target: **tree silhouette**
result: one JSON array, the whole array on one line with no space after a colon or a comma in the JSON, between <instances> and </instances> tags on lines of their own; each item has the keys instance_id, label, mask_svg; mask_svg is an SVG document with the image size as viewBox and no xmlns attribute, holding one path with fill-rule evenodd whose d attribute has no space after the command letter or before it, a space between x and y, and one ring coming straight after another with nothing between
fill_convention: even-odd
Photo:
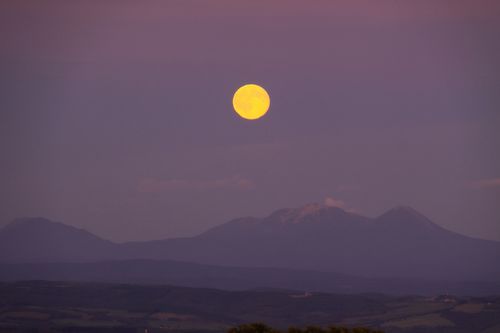
<instances>
[{"instance_id":1,"label":"tree silhouette","mask_svg":"<svg viewBox=\"0 0 500 333\"><path fill-rule=\"evenodd\" d=\"M266 325L262 323L253 323L249 324L245 324L229 329L226 333L385 333L380 330L375 330L367 328L361 327L351 328L331 326L325 329L317 326L308 326L302 329L295 327L291 327L285 331L278 330Z\"/></svg>"},{"instance_id":2,"label":"tree silhouette","mask_svg":"<svg viewBox=\"0 0 500 333\"><path fill-rule=\"evenodd\" d=\"M227 331L229 333L280 333L279 331L272 328L262 323L253 323L249 324L245 324L235 327L232 328Z\"/></svg>"}]
</instances>

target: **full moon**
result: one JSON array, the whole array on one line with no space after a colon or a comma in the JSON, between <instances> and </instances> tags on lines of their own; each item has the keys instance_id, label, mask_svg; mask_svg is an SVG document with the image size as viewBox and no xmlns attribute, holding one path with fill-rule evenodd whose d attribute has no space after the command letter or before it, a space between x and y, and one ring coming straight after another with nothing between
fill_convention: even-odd
<instances>
[{"instance_id":1,"label":"full moon","mask_svg":"<svg viewBox=\"0 0 500 333\"><path fill-rule=\"evenodd\" d=\"M247 84L240 87L235 93L233 97L233 105L234 109L238 115L245 119L250 120L255 120L260 118L266 114L269 108L270 104L270 99L269 95L265 89L258 85L254 84Z\"/></svg>"}]
</instances>

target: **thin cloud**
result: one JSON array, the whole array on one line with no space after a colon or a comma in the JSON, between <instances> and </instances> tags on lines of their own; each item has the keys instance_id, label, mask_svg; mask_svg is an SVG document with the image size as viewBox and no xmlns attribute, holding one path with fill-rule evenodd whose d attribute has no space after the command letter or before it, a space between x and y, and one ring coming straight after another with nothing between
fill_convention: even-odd
<instances>
[{"instance_id":1,"label":"thin cloud","mask_svg":"<svg viewBox=\"0 0 500 333\"><path fill-rule=\"evenodd\" d=\"M329 196L324 199L324 205L330 207L334 207L339 208L351 213L357 213L359 212L354 209L350 208L349 205L347 205L345 201Z\"/></svg>"},{"instance_id":2,"label":"thin cloud","mask_svg":"<svg viewBox=\"0 0 500 333\"><path fill-rule=\"evenodd\" d=\"M336 188L336 191L341 192L355 192L360 190L360 186L358 185L341 185Z\"/></svg>"},{"instance_id":3,"label":"thin cloud","mask_svg":"<svg viewBox=\"0 0 500 333\"><path fill-rule=\"evenodd\" d=\"M472 187L478 189L491 188L500 187L500 178L491 178L489 179L483 179L471 182L470 185Z\"/></svg>"},{"instance_id":4,"label":"thin cloud","mask_svg":"<svg viewBox=\"0 0 500 333\"><path fill-rule=\"evenodd\" d=\"M138 186L138 191L144 193L156 193L172 191L186 191L184 190L198 191L218 189L225 189L245 191L255 188L255 184L249 179L239 176L235 176L231 177L217 179L207 180L179 179L161 180L152 178L148 178L140 180Z\"/></svg>"},{"instance_id":5,"label":"thin cloud","mask_svg":"<svg viewBox=\"0 0 500 333\"><path fill-rule=\"evenodd\" d=\"M324 204L329 207L333 207L342 208L342 209L346 208L346 204L344 201L330 197L326 197L324 200Z\"/></svg>"},{"instance_id":6,"label":"thin cloud","mask_svg":"<svg viewBox=\"0 0 500 333\"><path fill-rule=\"evenodd\" d=\"M275 158L281 154L288 147L282 143L272 142L267 143L262 143L244 144L234 145L228 148L229 153L234 155L238 157L244 157L250 159Z\"/></svg>"}]
</instances>

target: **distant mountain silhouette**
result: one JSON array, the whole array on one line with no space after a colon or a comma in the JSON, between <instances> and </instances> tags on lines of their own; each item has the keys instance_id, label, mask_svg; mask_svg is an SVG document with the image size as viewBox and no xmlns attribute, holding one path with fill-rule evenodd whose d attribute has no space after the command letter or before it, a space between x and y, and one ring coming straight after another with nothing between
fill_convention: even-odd
<instances>
[{"instance_id":1,"label":"distant mountain silhouette","mask_svg":"<svg viewBox=\"0 0 500 333\"><path fill-rule=\"evenodd\" d=\"M196 237L116 244L98 238L84 231L44 220L28 220L14 222L0 231L0 261L12 262L55 261L86 261L110 259L138 259L175 260L214 265L233 266L288 268L333 272L372 278L403 278L453 280L500 280L500 242L471 238L443 229L410 207L397 207L376 218L368 218L336 208L315 204L310 204L300 208L279 210L264 218L240 218L211 229Z\"/></svg>"},{"instance_id":2,"label":"distant mountain silhouette","mask_svg":"<svg viewBox=\"0 0 500 333\"><path fill-rule=\"evenodd\" d=\"M227 290L262 290L273 289L315 292L327 292L343 294L374 293L381 293L391 295L436 295L443 294L485 296L500 294L500 282L471 281L467 282L435 281L412 279L382 278L364 278L329 272L275 268L231 267L218 266L172 261L142 260L128 260L79 263L0 263L0 281L44 280L55 281L76 281L109 282L139 284L174 285L178 286L212 288Z\"/></svg>"},{"instance_id":3,"label":"distant mountain silhouette","mask_svg":"<svg viewBox=\"0 0 500 333\"><path fill-rule=\"evenodd\" d=\"M112 255L113 251L116 250L116 244L98 237L84 230L42 218L22 218L14 221L0 230L0 261L13 262L43 262L66 261L82 261L99 259L103 259Z\"/></svg>"}]
</instances>

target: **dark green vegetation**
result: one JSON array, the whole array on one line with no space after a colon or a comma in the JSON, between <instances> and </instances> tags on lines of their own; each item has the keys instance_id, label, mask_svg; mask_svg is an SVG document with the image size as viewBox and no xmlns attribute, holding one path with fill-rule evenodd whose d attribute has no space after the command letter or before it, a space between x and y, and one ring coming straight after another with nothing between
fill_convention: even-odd
<instances>
[{"instance_id":1,"label":"dark green vegetation","mask_svg":"<svg viewBox=\"0 0 500 333\"><path fill-rule=\"evenodd\" d=\"M372 294L344 295L321 293L306 293L282 290L252 291L226 291L211 289L198 289L181 287L32 281L30 282L0 283L0 332L143 332L147 327L148 333L159 332L225 332L231 327L252 322L263 322L279 329L285 329L291 326L302 327L313 325L322 326L369 327L389 333L402 332L417 333L494 333L500 330L500 297L474 298L436 297L432 298L416 297L390 297Z\"/></svg>"}]
</instances>

